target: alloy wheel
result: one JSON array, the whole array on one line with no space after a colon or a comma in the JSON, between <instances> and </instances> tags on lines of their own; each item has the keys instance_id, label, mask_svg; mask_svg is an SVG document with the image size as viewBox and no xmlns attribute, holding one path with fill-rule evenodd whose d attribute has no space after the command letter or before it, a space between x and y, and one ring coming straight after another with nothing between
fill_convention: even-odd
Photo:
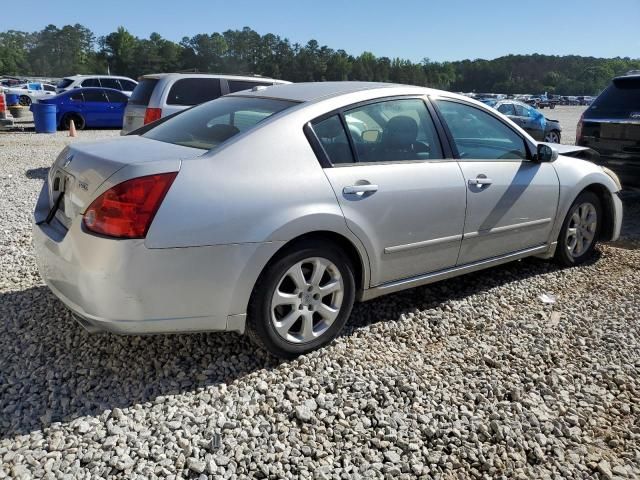
<instances>
[{"instance_id":1,"label":"alloy wheel","mask_svg":"<svg viewBox=\"0 0 640 480\"><path fill-rule=\"evenodd\" d=\"M577 206L571 215L568 227L566 233L566 247L570 256L574 258L579 257L587 251L595 240L595 236L597 229L597 211L594 205L588 202L586 202Z\"/></svg>"},{"instance_id":2,"label":"alloy wheel","mask_svg":"<svg viewBox=\"0 0 640 480\"><path fill-rule=\"evenodd\" d=\"M554 143L559 143L560 140L558 134L554 131L550 131L545 137L545 142Z\"/></svg>"},{"instance_id":3,"label":"alloy wheel","mask_svg":"<svg viewBox=\"0 0 640 480\"><path fill-rule=\"evenodd\" d=\"M339 315L343 300L345 287L342 276L338 268L329 260L319 257L313 257L299 261L289 268L278 282L272 297L270 309L271 321L275 330L279 336L289 342L298 344L310 342L324 334L331 326Z\"/></svg>"}]
</instances>

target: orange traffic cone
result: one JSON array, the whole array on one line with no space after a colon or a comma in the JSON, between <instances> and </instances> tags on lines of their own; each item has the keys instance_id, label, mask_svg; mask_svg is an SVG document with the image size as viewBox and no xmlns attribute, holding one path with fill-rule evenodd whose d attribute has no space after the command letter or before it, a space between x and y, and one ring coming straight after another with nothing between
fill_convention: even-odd
<instances>
[{"instance_id":1,"label":"orange traffic cone","mask_svg":"<svg viewBox=\"0 0 640 480\"><path fill-rule=\"evenodd\" d=\"M77 137L77 133L74 121L73 119L70 120L69 129L69 137Z\"/></svg>"}]
</instances>

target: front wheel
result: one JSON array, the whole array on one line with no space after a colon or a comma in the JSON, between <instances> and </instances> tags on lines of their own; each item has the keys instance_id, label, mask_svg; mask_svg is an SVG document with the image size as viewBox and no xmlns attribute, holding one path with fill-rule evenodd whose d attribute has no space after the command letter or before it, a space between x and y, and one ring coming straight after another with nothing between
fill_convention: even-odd
<instances>
[{"instance_id":1,"label":"front wheel","mask_svg":"<svg viewBox=\"0 0 640 480\"><path fill-rule=\"evenodd\" d=\"M602 219L602 212L600 199L594 193L586 191L580 194L576 199L569 210L563 224L558 241L555 258L562 266L571 266L578 265L586 261L592 254L596 244Z\"/></svg>"},{"instance_id":2,"label":"front wheel","mask_svg":"<svg viewBox=\"0 0 640 480\"><path fill-rule=\"evenodd\" d=\"M32 102L30 97L26 95L21 95L18 100L20 105L23 106L30 106Z\"/></svg>"},{"instance_id":3,"label":"front wheel","mask_svg":"<svg viewBox=\"0 0 640 480\"><path fill-rule=\"evenodd\" d=\"M319 241L307 241L290 250L265 268L253 291L247 318L247 334L259 346L281 358L289 359L324 346L336 337L348 319L355 299L355 284L352 264L347 256L338 248Z\"/></svg>"},{"instance_id":4,"label":"front wheel","mask_svg":"<svg viewBox=\"0 0 640 480\"><path fill-rule=\"evenodd\" d=\"M560 143L561 139L561 137L560 132L556 130L552 130L545 135L544 141L550 143Z\"/></svg>"}]
</instances>

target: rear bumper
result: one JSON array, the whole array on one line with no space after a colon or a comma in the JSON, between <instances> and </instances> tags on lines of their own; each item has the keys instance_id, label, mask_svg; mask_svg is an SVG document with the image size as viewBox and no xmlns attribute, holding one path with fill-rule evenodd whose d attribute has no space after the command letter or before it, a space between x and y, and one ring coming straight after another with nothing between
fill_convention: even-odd
<instances>
[{"instance_id":1,"label":"rear bumper","mask_svg":"<svg viewBox=\"0 0 640 480\"><path fill-rule=\"evenodd\" d=\"M148 249L142 240L120 240L101 237L85 232L78 217L67 230L54 218L50 224L37 224L48 208L46 182L36 208L33 230L33 238L38 268L44 281L51 290L79 319L88 330L98 330L124 334L174 333L202 331L244 331L245 309L234 311L233 302L239 291L251 292L252 285L238 286L245 281L243 275L257 250L264 248L259 244L242 244L160 249ZM244 293L240 303L248 302L248 295Z\"/></svg>"}]
</instances>

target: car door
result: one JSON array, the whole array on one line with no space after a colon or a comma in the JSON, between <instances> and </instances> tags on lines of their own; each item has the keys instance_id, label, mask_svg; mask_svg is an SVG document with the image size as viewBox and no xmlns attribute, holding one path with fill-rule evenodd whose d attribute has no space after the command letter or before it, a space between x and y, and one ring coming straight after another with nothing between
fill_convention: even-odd
<instances>
[{"instance_id":1,"label":"car door","mask_svg":"<svg viewBox=\"0 0 640 480\"><path fill-rule=\"evenodd\" d=\"M333 188L350 230L363 242L369 255L372 286L454 266L460 249L465 211L465 186L458 164L443 149L431 115L423 99L419 98L383 99L351 107L314 121L311 127L326 160L324 171Z\"/></svg>"},{"instance_id":2,"label":"car door","mask_svg":"<svg viewBox=\"0 0 640 480\"><path fill-rule=\"evenodd\" d=\"M548 243L556 213L559 195L559 181L551 163L540 163L530 160L529 143L517 132L495 115L486 110L459 100L439 98L434 101L447 128L466 183L467 209L462 243L458 264L463 265L544 245Z\"/></svg>"},{"instance_id":3,"label":"car door","mask_svg":"<svg viewBox=\"0 0 640 480\"><path fill-rule=\"evenodd\" d=\"M112 91L105 92L108 100L107 115L108 126L113 127L122 128L123 123L124 111L127 104L128 98L125 94L119 91L111 90Z\"/></svg>"},{"instance_id":4,"label":"car door","mask_svg":"<svg viewBox=\"0 0 640 480\"><path fill-rule=\"evenodd\" d=\"M84 99L84 116L87 126L104 127L109 126L110 119L109 114L109 102L103 90L95 89L87 89L83 91Z\"/></svg>"}]
</instances>

